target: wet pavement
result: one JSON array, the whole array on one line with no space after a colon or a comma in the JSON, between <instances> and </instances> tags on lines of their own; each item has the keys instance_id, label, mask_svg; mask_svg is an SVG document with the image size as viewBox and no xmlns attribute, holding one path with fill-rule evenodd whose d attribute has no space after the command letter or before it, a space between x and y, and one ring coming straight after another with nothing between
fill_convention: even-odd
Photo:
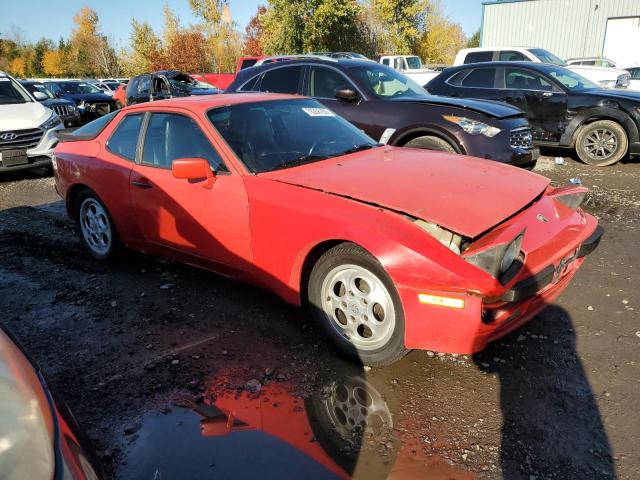
<instances>
[{"instance_id":1,"label":"wet pavement","mask_svg":"<svg viewBox=\"0 0 640 480\"><path fill-rule=\"evenodd\" d=\"M607 232L598 250L589 257L566 292L529 324L474 356L457 356L415 351L391 367L371 369L339 360L304 310L286 305L266 292L190 267L130 252L113 265L99 265L83 254L50 177L30 173L0 178L0 309L3 323L12 330L44 370L54 388L61 393L93 441L110 478L417 478L454 479L640 478L640 414L636 408L640 382L640 297L637 293L640 234L640 161L596 170L566 158L562 166L544 156L536 170L562 184L577 176L593 191L585 207L599 217Z\"/></svg>"}]
</instances>

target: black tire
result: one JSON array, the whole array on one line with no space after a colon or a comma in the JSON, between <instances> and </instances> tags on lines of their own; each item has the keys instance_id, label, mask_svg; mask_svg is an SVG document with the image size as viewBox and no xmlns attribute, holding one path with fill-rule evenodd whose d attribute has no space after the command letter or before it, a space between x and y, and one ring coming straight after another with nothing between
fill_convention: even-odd
<instances>
[{"instance_id":1,"label":"black tire","mask_svg":"<svg viewBox=\"0 0 640 480\"><path fill-rule=\"evenodd\" d=\"M308 302L313 316L322 326L337 349L346 356L367 365L387 365L395 362L407 354L409 350L405 348L404 341L405 326L403 308L394 284L380 263L365 250L352 243L343 243L328 251L319 258L311 272L308 284ZM389 301L389 305L380 307L383 302L371 302L370 311L366 301L362 300L365 306L361 306L357 300L361 294L367 296L366 292L347 293L346 289L341 295L350 302L344 309L349 316L348 320L344 311L338 312L342 314L346 327L350 322L356 330L354 342L349 339L339 325L338 314L330 314L325 312L325 295L323 295L323 286L333 271L349 265L361 269L365 275L373 275L374 288L379 288ZM358 345L375 339L372 330L368 330L370 336L367 337L368 322L379 322L372 326L374 333L379 325L381 331L387 331L382 336L379 346L375 344L367 346ZM374 313L376 306L379 307L378 314ZM393 315L387 315L387 311L392 311ZM358 319L353 318L352 314L357 315ZM382 320L379 321L380 309ZM360 305L361 313L357 312ZM351 309L355 307L355 314ZM368 287L370 292L373 287ZM328 311L332 308L327 306Z\"/></svg>"},{"instance_id":2,"label":"black tire","mask_svg":"<svg viewBox=\"0 0 640 480\"><path fill-rule=\"evenodd\" d=\"M455 148L447 141L435 136L422 136L413 139L403 145L404 147L417 148L432 150L443 151L445 152L456 153Z\"/></svg>"},{"instance_id":3,"label":"black tire","mask_svg":"<svg viewBox=\"0 0 640 480\"><path fill-rule=\"evenodd\" d=\"M93 191L85 189L77 196L74 209L74 217L77 234L84 249L95 259L104 262L112 261L120 251L122 247L122 243L119 236L112 219L105 205ZM100 215L100 219L107 225L110 233L108 245L103 249L94 248L88 238L92 236L87 233L87 226L83 227L84 209L99 205L103 211Z\"/></svg>"},{"instance_id":4,"label":"black tire","mask_svg":"<svg viewBox=\"0 0 640 480\"><path fill-rule=\"evenodd\" d=\"M581 127L576 136L575 149L580 160L589 165L601 167L608 166L616 163L625 157L628 151L628 138L626 132L623 127L614 121L608 120L600 120Z\"/></svg>"}]
</instances>

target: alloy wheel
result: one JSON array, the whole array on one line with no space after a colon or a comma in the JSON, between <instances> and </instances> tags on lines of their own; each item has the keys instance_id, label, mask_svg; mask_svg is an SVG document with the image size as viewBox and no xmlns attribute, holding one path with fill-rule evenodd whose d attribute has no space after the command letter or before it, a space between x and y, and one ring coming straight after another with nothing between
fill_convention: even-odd
<instances>
[{"instance_id":1,"label":"alloy wheel","mask_svg":"<svg viewBox=\"0 0 640 480\"><path fill-rule=\"evenodd\" d=\"M587 156L597 161L602 161L607 159L614 155L619 145L617 135L607 128L597 128L592 131L584 138L582 146Z\"/></svg>"},{"instance_id":2,"label":"alloy wheel","mask_svg":"<svg viewBox=\"0 0 640 480\"><path fill-rule=\"evenodd\" d=\"M374 350L385 346L393 335L396 323L396 315L391 295L380 279L370 271L358 265L348 264L333 268L325 277L321 288L323 311L330 321L332 327L358 349L363 350Z\"/></svg>"},{"instance_id":3,"label":"alloy wheel","mask_svg":"<svg viewBox=\"0 0 640 480\"><path fill-rule=\"evenodd\" d=\"M84 239L88 247L96 254L100 256L107 255L111 248L113 235L110 222L107 214L103 206L95 198L88 198L81 204L79 217L81 230Z\"/></svg>"}]
</instances>

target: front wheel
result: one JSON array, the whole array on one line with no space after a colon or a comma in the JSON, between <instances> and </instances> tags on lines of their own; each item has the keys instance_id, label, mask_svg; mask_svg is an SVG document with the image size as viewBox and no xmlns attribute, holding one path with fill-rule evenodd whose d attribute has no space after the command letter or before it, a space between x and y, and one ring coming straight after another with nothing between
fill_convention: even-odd
<instances>
[{"instance_id":1,"label":"front wheel","mask_svg":"<svg viewBox=\"0 0 640 480\"><path fill-rule=\"evenodd\" d=\"M581 128L576 137L576 142L575 146L578 157L586 164L600 167L615 164L627 154L628 146L628 139L625 131L618 123L608 120L600 120L589 124Z\"/></svg>"},{"instance_id":2,"label":"front wheel","mask_svg":"<svg viewBox=\"0 0 640 480\"><path fill-rule=\"evenodd\" d=\"M308 291L309 304L313 315L321 324L333 342L340 351L366 365L384 365L392 363L403 357L408 351L404 345L404 316L402 306L395 288L391 280L380 263L363 249L352 243L344 243L333 248L322 255L314 267L309 278Z\"/></svg>"},{"instance_id":3,"label":"front wheel","mask_svg":"<svg viewBox=\"0 0 640 480\"><path fill-rule=\"evenodd\" d=\"M457 152L452 145L448 142L438 137L434 136L422 136L411 140L402 146L406 147L417 148L455 153Z\"/></svg>"}]
</instances>

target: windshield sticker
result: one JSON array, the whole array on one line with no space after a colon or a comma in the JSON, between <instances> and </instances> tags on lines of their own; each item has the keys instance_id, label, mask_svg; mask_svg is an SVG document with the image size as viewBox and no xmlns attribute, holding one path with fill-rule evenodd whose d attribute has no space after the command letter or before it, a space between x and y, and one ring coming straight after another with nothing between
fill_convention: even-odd
<instances>
[{"instance_id":1,"label":"windshield sticker","mask_svg":"<svg viewBox=\"0 0 640 480\"><path fill-rule=\"evenodd\" d=\"M334 113L327 109L323 108L310 108L306 107L301 109L308 115L312 117L331 117L335 116Z\"/></svg>"}]
</instances>

